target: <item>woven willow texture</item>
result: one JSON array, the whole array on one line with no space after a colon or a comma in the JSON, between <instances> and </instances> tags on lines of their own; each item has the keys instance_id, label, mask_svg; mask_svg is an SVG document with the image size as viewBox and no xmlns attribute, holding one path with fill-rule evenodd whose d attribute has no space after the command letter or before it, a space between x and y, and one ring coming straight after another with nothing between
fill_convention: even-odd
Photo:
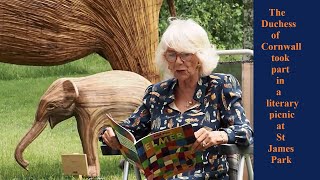
<instances>
[{"instance_id":1,"label":"woven willow texture","mask_svg":"<svg viewBox=\"0 0 320 180\"><path fill-rule=\"evenodd\" d=\"M157 81L159 77L158 72L154 64L154 55L158 41L158 32L159 12L163 0L67 0L63 1L57 0L0 0L0 61L13 64L34 65L54 65L63 64L86 56L94 52L98 53L109 61L113 69L126 70L132 71L142 75L153 82Z\"/></svg>"}]
</instances>

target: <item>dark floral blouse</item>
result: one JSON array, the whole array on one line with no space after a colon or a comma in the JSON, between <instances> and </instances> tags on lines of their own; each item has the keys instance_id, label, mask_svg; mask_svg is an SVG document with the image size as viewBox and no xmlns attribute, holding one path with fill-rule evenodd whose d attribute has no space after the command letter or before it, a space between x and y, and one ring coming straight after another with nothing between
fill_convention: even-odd
<instances>
[{"instance_id":1,"label":"dark floral blouse","mask_svg":"<svg viewBox=\"0 0 320 180\"><path fill-rule=\"evenodd\" d=\"M177 84L177 80L173 78L150 86L147 89L143 100L143 104L126 120L121 124L128 129L139 138L151 133L181 125L187 123L191 123L195 129L195 131L203 127L213 130L225 131L228 135L228 143L231 143L246 146L253 143L253 131L247 118L241 103L241 97L242 93L239 82L234 76L227 74L214 73L210 75L202 77L199 79L193 99L198 103L183 113L181 113L173 104L174 98L174 91ZM200 169L178 175L172 179L228 179L226 174L229 168L226 160L226 156L217 154L217 146L212 146L202 153L203 165Z\"/></svg>"}]
</instances>

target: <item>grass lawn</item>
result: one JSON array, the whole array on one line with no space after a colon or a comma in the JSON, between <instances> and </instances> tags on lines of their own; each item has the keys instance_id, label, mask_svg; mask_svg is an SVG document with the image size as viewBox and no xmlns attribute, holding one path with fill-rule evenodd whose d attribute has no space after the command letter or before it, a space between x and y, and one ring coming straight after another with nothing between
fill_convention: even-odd
<instances>
[{"instance_id":1,"label":"grass lawn","mask_svg":"<svg viewBox=\"0 0 320 180\"><path fill-rule=\"evenodd\" d=\"M29 171L26 171L17 164L14 158L14 152L17 144L24 135L32 126L38 103L41 96L52 82L59 77L53 77L33 78L17 80L0 80L0 155L0 180L5 179L74 179L71 177L63 176L61 166L61 154L68 153L82 153L82 148L78 134L75 119L71 118L59 124L53 130L48 126L40 135L23 153L24 157L29 163ZM122 178L122 172L118 167L121 156L111 156L107 157L102 155L99 146L98 150L101 169L101 177L107 180L117 180ZM134 179L134 174L132 170L128 179Z\"/></svg>"}]
</instances>

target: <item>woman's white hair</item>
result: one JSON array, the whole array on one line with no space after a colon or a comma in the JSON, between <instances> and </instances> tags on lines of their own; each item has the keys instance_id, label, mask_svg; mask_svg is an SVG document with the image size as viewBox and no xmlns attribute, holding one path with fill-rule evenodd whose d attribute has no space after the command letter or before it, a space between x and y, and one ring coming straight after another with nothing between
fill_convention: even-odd
<instances>
[{"instance_id":1,"label":"woman's white hair","mask_svg":"<svg viewBox=\"0 0 320 180\"><path fill-rule=\"evenodd\" d=\"M210 43L208 36L205 30L198 24L190 19L184 20L173 18L169 20L170 24L162 36L156 52L156 62L160 71L164 79L172 78L173 76L172 72L168 68L168 63L165 59L164 54L168 48L171 48L178 52L194 53L200 61L200 75L205 76L209 75L216 67L218 63L219 57L217 53L215 46Z\"/></svg>"}]
</instances>

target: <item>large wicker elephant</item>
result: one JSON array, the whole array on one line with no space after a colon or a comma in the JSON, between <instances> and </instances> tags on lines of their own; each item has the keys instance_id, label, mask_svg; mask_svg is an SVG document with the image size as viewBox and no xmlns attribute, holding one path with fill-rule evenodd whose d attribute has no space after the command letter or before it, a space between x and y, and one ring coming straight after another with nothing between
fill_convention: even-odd
<instances>
[{"instance_id":1,"label":"large wicker elephant","mask_svg":"<svg viewBox=\"0 0 320 180\"><path fill-rule=\"evenodd\" d=\"M122 120L126 118L141 104L145 89L151 84L147 79L135 73L126 71L111 71L80 78L61 78L52 83L52 84L41 98L35 118L34 124L22 139L16 147L15 156L16 160L22 167L27 168L29 163L23 158L23 152L30 143L39 136L49 123L52 129L57 124L73 116L76 117L79 135L82 143L83 151L87 156L89 168L89 176L99 176L100 172L100 168L97 150L98 134L102 127L108 125L109 121L105 113L109 113L117 120Z\"/></svg>"},{"instance_id":2,"label":"large wicker elephant","mask_svg":"<svg viewBox=\"0 0 320 180\"><path fill-rule=\"evenodd\" d=\"M135 72L154 82L159 81L159 75L154 63L154 55L158 40L158 30L159 12L163 0L67 0L63 1L57 0L0 0L0 61L13 64L30 65L57 65L66 63L80 58L96 52L109 61L113 69L118 70L126 70Z\"/></svg>"}]
</instances>

